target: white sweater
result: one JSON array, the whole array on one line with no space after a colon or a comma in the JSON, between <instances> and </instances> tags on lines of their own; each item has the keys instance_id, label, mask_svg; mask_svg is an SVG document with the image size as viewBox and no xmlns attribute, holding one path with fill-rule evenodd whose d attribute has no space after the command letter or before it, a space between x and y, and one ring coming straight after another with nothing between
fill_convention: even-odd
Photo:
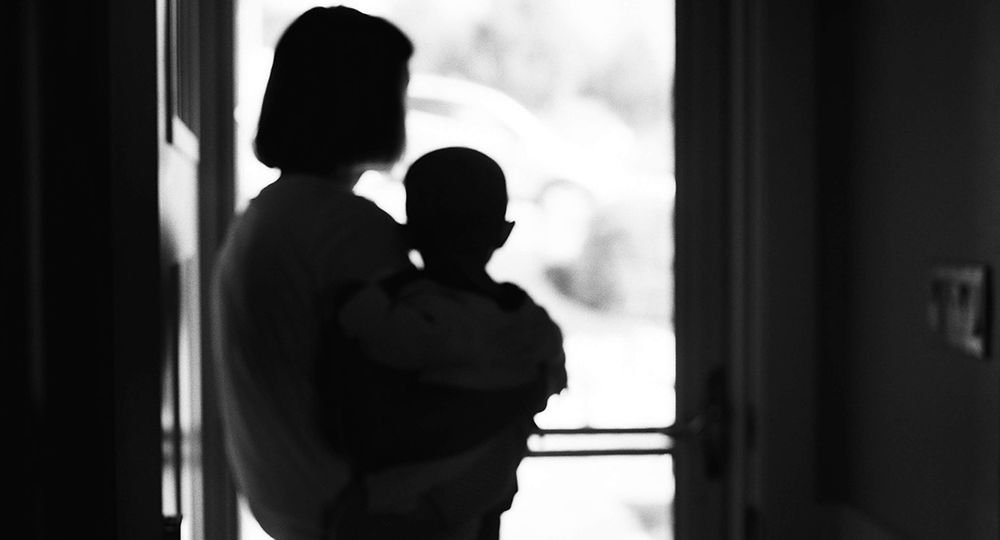
<instances>
[{"instance_id":1,"label":"white sweater","mask_svg":"<svg viewBox=\"0 0 1000 540\"><path fill-rule=\"evenodd\" d=\"M408 266L406 252L396 223L372 203L352 194L346 187L321 178L298 175L285 175L262 191L230 231L215 268L212 304L219 390L229 460L237 484L264 530L278 540L312 540L324 537L324 513L337 499L349 479L347 464L327 449L316 416L315 363L319 344L322 292L339 284L372 278Z\"/></svg>"},{"instance_id":2,"label":"white sweater","mask_svg":"<svg viewBox=\"0 0 1000 540\"><path fill-rule=\"evenodd\" d=\"M390 297L379 285L367 286L345 303L337 317L345 336L356 338L368 360L399 369L417 372L423 381L475 390L495 390L529 384L537 379L540 365L548 364L550 395L561 391L566 383L561 331L545 310L509 283L524 299L516 306L504 309L495 300L481 295L449 288L423 277L410 282ZM370 475L365 482L369 512L375 513L411 515L429 507L452 528L447 540L476 539L483 514L505 503L516 488L516 470L525 452L532 419L523 418L472 449L450 457L399 466Z\"/></svg>"}]
</instances>

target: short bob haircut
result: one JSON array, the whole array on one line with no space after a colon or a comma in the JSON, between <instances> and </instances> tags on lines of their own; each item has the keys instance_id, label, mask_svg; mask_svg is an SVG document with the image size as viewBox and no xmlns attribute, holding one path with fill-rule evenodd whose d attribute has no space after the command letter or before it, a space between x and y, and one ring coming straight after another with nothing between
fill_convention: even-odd
<instances>
[{"instance_id":1,"label":"short bob haircut","mask_svg":"<svg viewBox=\"0 0 1000 540\"><path fill-rule=\"evenodd\" d=\"M387 21L343 6L312 8L297 18L286 30L278 42L262 106L255 143L255 154L264 165L284 171L326 175L343 168L366 164L388 164L399 158L405 141L405 89L408 78L407 63L413 52L412 43L399 29Z\"/></svg>"}]
</instances>

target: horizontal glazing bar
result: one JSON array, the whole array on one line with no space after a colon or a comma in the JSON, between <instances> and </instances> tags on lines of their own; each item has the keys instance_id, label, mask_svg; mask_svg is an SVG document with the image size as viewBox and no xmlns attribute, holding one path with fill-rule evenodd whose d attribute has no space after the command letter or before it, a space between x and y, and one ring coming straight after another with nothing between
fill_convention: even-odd
<instances>
[{"instance_id":1,"label":"horizontal glazing bar","mask_svg":"<svg viewBox=\"0 0 1000 540\"><path fill-rule=\"evenodd\" d=\"M671 439L662 433L654 433L644 432L632 433L575 433L569 434L563 433L533 434L528 439L528 448L532 451L600 451L625 448L633 450L659 450L671 446Z\"/></svg>"},{"instance_id":2,"label":"horizontal glazing bar","mask_svg":"<svg viewBox=\"0 0 1000 540\"><path fill-rule=\"evenodd\" d=\"M673 448L645 449L622 448L618 449L586 450L563 450L541 451L529 451L526 457L584 457L607 456L627 456L650 455L669 455L673 453Z\"/></svg>"},{"instance_id":3,"label":"horizontal glazing bar","mask_svg":"<svg viewBox=\"0 0 1000 540\"><path fill-rule=\"evenodd\" d=\"M540 436L551 435L588 435L641 434L663 434L669 436L678 429L674 426L669 426L665 427L624 428L567 428L556 429L538 428L532 433Z\"/></svg>"}]
</instances>

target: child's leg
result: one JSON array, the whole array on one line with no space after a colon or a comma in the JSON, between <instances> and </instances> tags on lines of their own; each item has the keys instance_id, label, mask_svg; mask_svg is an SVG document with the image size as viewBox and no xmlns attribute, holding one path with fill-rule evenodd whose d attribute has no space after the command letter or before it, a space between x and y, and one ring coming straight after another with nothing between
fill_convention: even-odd
<instances>
[{"instance_id":1,"label":"child's leg","mask_svg":"<svg viewBox=\"0 0 1000 540\"><path fill-rule=\"evenodd\" d=\"M516 471L526 452L527 426L516 425L510 427L489 443L489 452L458 476L430 490L426 499L440 517L441 522L447 524L474 523L482 523L487 529L481 533L480 538L490 538L489 534L498 535L500 515L509 508L518 489Z\"/></svg>"},{"instance_id":2,"label":"child's leg","mask_svg":"<svg viewBox=\"0 0 1000 540\"><path fill-rule=\"evenodd\" d=\"M442 533L435 523L426 520L408 516L382 514L378 515L370 515L360 505L345 511L329 538L335 540L437 540L442 537Z\"/></svg>"},{"instance_id":3,"label":"child's leg","mask_svg":"<svg viewBox=\"0 0 1000 540\"><path fill-rule=\"evenodd\" d=\"M480 526L478 540L499 540L501 515L506 509L506 507L495 512L491 512L484 517Z\"/></svg>"},{"instance_id":4,"label":"child's leg","mask_svg":"<svg viewBox=\"0 0 1000 540\"><path fill-rule=\"evenodd\" d=\"M359 483L353 483L344 494L337 506L330 514L327 520L327 540L436 540L442 537L439 525L427 519L407 516L380 514L375 516L368 512L365 492Z\"/></svg>"},{"instance_id":5,"label":"child's leg","mask_svg":"<svg viewBox=\"0 0 1000 540\"><path fill-rule=\"evenodd\" d=\"M382 516L364 516L353 523L353 528L342 531L336 540L436 540L440 538L442 533L426 522L400 516L380 515Z\"/></svg>"}]
</instances>

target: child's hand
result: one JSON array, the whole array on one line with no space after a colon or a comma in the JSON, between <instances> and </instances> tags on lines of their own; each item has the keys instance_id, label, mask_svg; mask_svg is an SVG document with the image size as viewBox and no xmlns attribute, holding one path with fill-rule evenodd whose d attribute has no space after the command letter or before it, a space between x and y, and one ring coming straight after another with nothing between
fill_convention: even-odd
<instances>
[{"instance_id":1,"label":"child's hand","mask_svg":"<svg viewBox=\"0 0 1000 540\"><path fill-rule=\"evenodd\" d=\"M545 364L541 366L542 374L546 382L547 397L561 393L568 385L568 378L564 361L562 362Z\"/></svg>"}]
</instances>

